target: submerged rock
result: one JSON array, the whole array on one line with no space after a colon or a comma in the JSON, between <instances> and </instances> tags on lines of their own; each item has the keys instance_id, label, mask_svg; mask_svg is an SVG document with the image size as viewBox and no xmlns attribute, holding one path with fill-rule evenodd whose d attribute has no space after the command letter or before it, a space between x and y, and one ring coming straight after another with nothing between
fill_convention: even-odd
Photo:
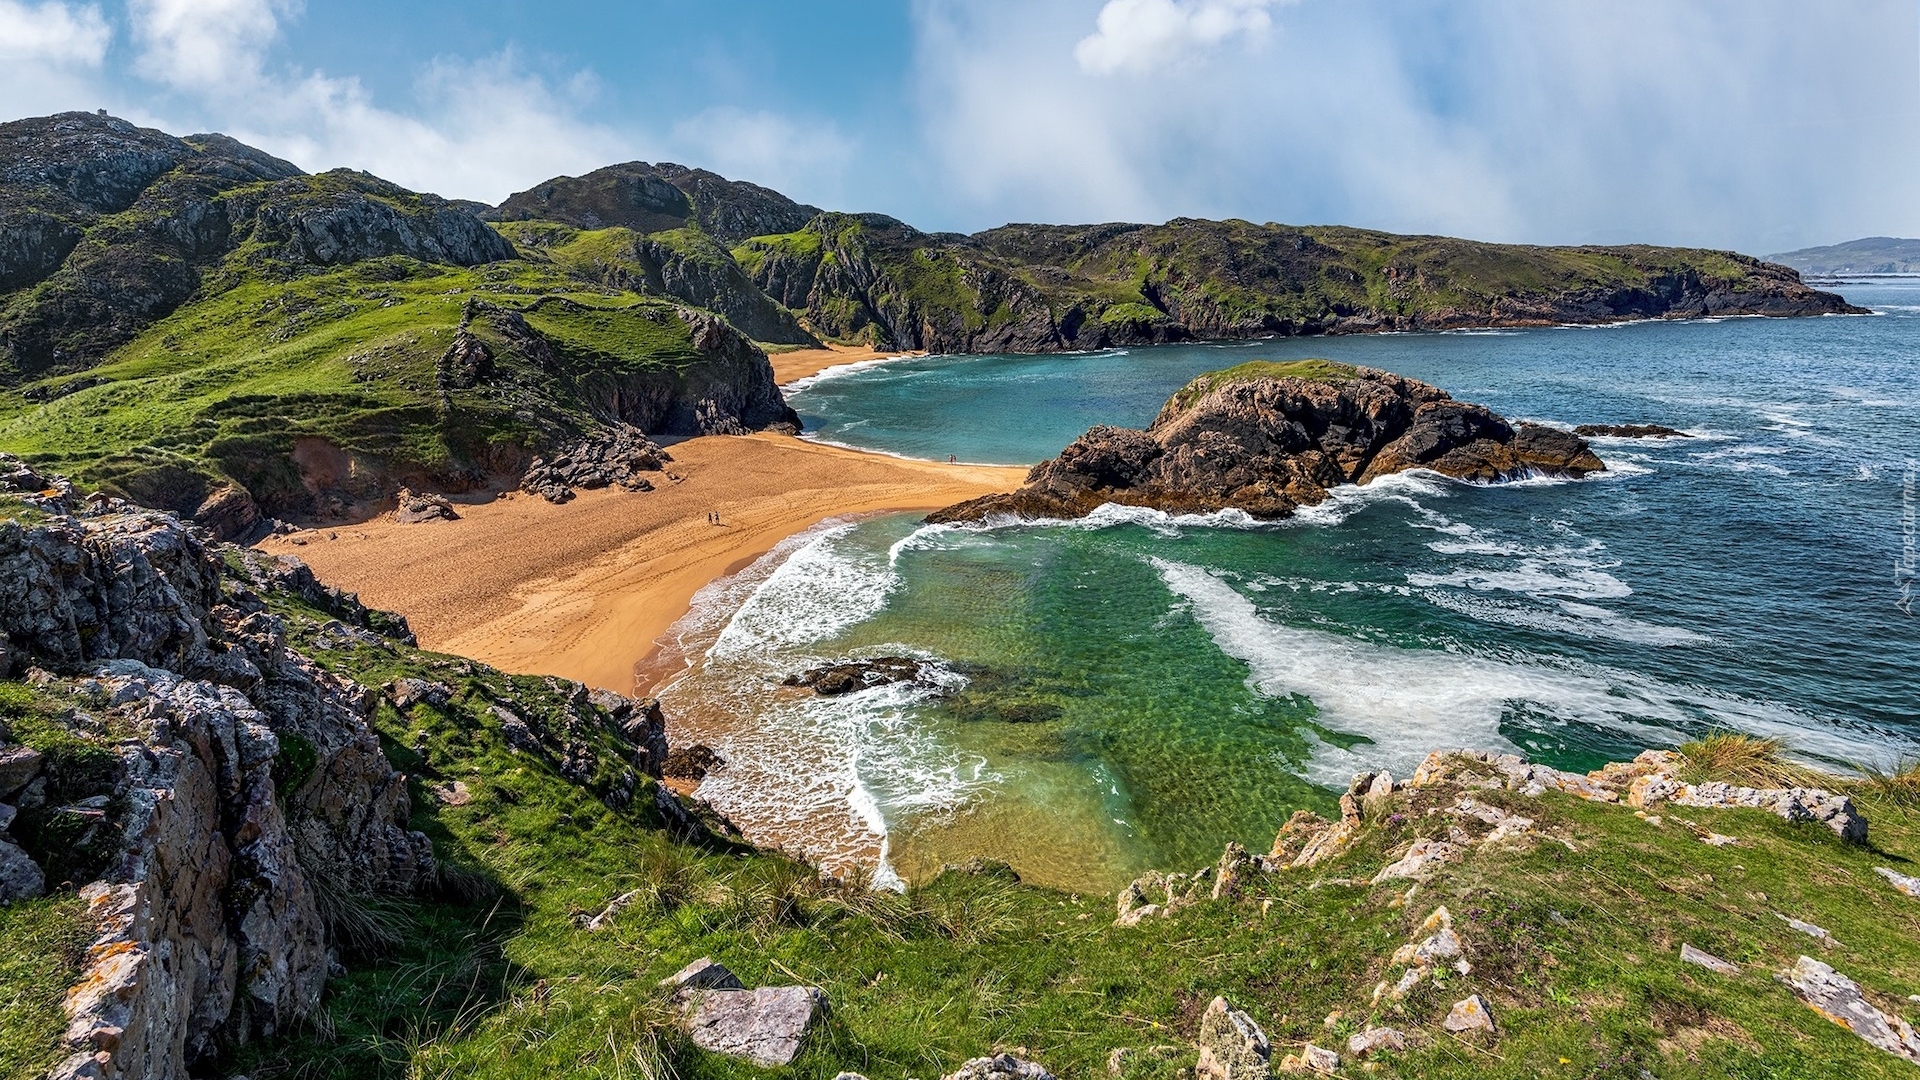
<instances>
[{"instance_id":1,"label":"submerged rock","mask_svg":"<svg viewBox=\"0 0 1920 1080\"><path fill-rule=\"evenodd\" d=\"M1145 431L1098 425L1030 474L1023 489L964 502L929 516L928 522L978 521L993 517L1078 518L1107 503L1149 507L1172 513L1206 513L1232 509L1272 520L1324 499L1329 489L1412 469L1427 469L1460 479L1488 482L1538 475L1577 477L1606 469L1581 438L1557 429L1509 422L1481 406L1456 401L1437 387L1378 370L1314 360L1282 364L1256 363L1200 376L1174 396Z\"/></svg>"}]
</instances>

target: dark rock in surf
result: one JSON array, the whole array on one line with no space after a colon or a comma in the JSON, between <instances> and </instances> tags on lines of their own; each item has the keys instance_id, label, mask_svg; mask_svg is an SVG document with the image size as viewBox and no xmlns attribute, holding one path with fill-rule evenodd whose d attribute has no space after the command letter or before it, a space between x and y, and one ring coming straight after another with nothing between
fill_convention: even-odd
<instances>
[{"instance_id":1,"label":"dark rock in surf","mask_svg":"<svg viewBox=\"0 0 1920 1080\"><path fill-rule=\"evenodd\" d=\"M853 693L877 686L912 681L920 677L924 669L921 662L908 657L882 657L865 660L856 660L814 668L786 678L781 685L808 688L822 696L835 696Z\"/></svg>"},{"instance_id":2,"label":"dark rock in surf","mask_svg":"<svg viewBox=\"0 0 1920 1080\"><path fill-rule=\"evenodd\" d=\"M1177 393L1145 431L1096 426L1054 458L1035 467L1021 490L962 503L928 516L931 523L973 521L999 516L1076 519L1107 503L1149 507L1172 513L1204 513L1236 508L1260 519L1278 519L1324 499L1329 489L1342 484L1363 484L1392 473L1422 468L1463 480L1491 482L1538 475L1576 477L1606 469L1581 438L1554 428L1510 422L1482 406L1456 401L1437 387L1382 371L1314 360L1281 364L1255 363L1201 376Z\"/></svg>"},{"instance_id":3,"label":"dark rock in surf","mask_svg":"<svg viewBox=\"0 0 1920 1080\"><path fill-rule=\"evenodd\" d=\"M697 782L704 779L708 772L725 763L724 759L709 747L701 744L672 749L665 757L662 775L667 778Z\"/></svg>"},{"instance_id":4,"label":"dark rock in surf","mask_svg":"<svg viewBox=\"0 0 1920 1080\"><path fill-rule=\"evenodd\" d=\"M1574 427L1574 435L1585 438L1600 437L1633 438L1692 438L1687 432L1655 424L1587 424Z\"/></svg>"}]
</instances>

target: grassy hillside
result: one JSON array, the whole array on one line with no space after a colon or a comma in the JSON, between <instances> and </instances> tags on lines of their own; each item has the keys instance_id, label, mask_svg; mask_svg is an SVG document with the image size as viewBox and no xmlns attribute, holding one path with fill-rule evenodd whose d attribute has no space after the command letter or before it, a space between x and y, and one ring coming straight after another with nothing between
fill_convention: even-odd
<instances>
[{"instance_id":1,"label":"grassy hillside","mask_svg":"<svg viewBox=\"0 0 1920 1080\"><path fill-rule=\"evenodd\" d=\"M1727 252L1640 246L1559 248L1488 244L1442 237L1401 236L1356 229L1180 219L1163 225L1009 226L965 237L921 234L897 221L873 215L823 215L796 233L750 238L734 248L735 259L776 301L807 314L817 330L831 336L943 351L1045 351L1174 340L1576 322L1731 313L1794 315L1846 309L1840 298L1808 289L1786 269Z\"/></svg>"},{"instance_id":2,"label":"grassy hillside","mask_svg":"<svg viewBox=\"0 0 1920 1080\"><path fill-rule=\"evenodd\" d=\"M1870 1047L1797 1001L1772 975L1806 953L1834 965L1896 1014L1920 988L1920 902L1896 894L1872 869L1920 857L1920 810L1908 787L1859 785L1855 795L1872 820L1872 847L1845 845L1817 823L1790 824L1764 811L1660 808L1653 818L1553 791L1536 797L1439 784L1373 809L1349 853L1313 868L1253 876L1233 899L1206 900L1132 927L1115 927L1113 897L1067 895L1025 886L992 865L950 871L902 896L834 882L775 854L692 846L668 838L647 810L613 811L547 761L510 752L486 704L508 695L526 712L558 711L565 684L502 676L464 661L403 649L358 646L314 651L326 665L372 685L403 674L449 681L458 693L448 708L380 709L377 721L389 755L414 778L416 821L455 869L439 899L371 907L347 975L330 984L326 1020L285 1040L241 1048L227 1071L276 1077L732 1077L764 1074L688 1046L656 982L699 955L721 959L752 985L817 984L833 1010L786 1075L827 1078L846 1068L880 1078L935 1077L995 1047L1019 1047L1062 1077L1106 1077L1112 1051L1133 1048L1117 1076L1171 1077L1191 1063L1198 1015L1217 993L1249 1012L1275 1041L1275 1058L1310 1041L1332 1047L1371 1024L1407 1031L1412 1045L1365 1068L1386 1076L1505 1078L1901 1077L1914 1067ZM1424 882L1367 883L1416 838L1487 830L1458 800L1463 796L1533 818L1532 836L1483 847ZM1470 971L1443 971L1401 1000L1372 1001L1375 985L1399 974L1389 958L1440 904L1450 908ZM1500 1029L1494 1038L1446 1035L1438 1022L1468 992L1483 995ZM1680 962L1682 942L1741 966L1730 977ZM298 643L311 641L323 614L283 604ZM635 889L639 898L598 932L579 923ZM1817 923L1836 943L1825 947L1775 916ZM1706 772L1733 766L1717 752L1700 758ZM1738 838L1730 847L1702 843L1709 831ZM433 794L463 784L462 801Z\"/></svg>"},{"instance_id":3,"label":"grassy hillside","mask_svg":"<svg viewBox=\"0 0 1920 1080\"><path fill-rule=\"evenodd\" d=\"M596 290L553 270L518 262L455 269L396 256L282 282L248 277L167 317L83 375L56 377L0 394L0 446L142 502L191 512L214 485L237 480L271 513L305 511L308 494L291 454L305 440L318 440L363 463L372 497L381 479L395 477L458 487L489 466L510 468L531 451L595 421L589 386L595 379L678 375L707 361L671 305L612 290ZM553 347L555 363L545 363L501 338L483 315L474 333L491 342L497 370L467 384L442 378L442 358L481 305L522 316Z\"/></svg>"}]
</instances>

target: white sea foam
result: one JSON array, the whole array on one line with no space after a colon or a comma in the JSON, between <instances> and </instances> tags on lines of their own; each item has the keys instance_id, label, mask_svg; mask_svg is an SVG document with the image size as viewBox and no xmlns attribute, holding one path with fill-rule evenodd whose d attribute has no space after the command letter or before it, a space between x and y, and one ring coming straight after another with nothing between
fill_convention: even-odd
<instances>
[{"instance_id":1,"label":"white sea foam","mask_svg":"<svg viewBox=\"0 0 1920 1080\"><path fill-rule=\"evenodd\" d=\"M1429 591L1422 594L1426 601L1478 620L1540 631L1658 646L1692 646L1712 643L1710 637L1684 628L1662 626L1622 616L1601 607L1564 600L1550 608L1524 602L1508 601L1441 591Z\"/></svg>"},{"instance_id":2,"label":"white sea foam","mask_svg":"<svg viewBox=\"0 0 1920 1080\"><path fill-rule=\"evenodd\" d=\"M891 565L898 551L877 552L859 543L850 522L825 522L735 576L704 591L695 608L728 612L724 626L712 633L713 615L684 629L691 640L710 632L713 640L696 670L661 692L676 717L694 717L695 733L715 748L727 762L704 780L699 793L740 824L752 840L794 850L830 866L866 865L878 887L900 887L890 861L890 815L925 815L956 810L999 779L979 758L957 754L920 722L915 706L932 696L964 687L966 680L923 651L895 642L860 651L859 655L914 655L926 662L920 679L835 697L771 690L779 676L844 656L828 643L879 612L900 582Z\"/></svg>"},{"instance_id":3,"label":"white sea foam","mask_svg":"<svg viewBox=\"0 0 1920 1080\"><path fill-rule=\"evenodd\" d=\"M823 369L812 375L803 377L781 386L784 393L796 393L825 382L835 380L865 371L910 360L926 358L924 354L910 354L881 357L831 366Z\"/></svg>"},{"instance_id":4,"label":"white sea foam","mask_svg":"<svg viewBox=\"0 0 1920 1080\"><path fill-rule=\"evenodd\" d=\"M1517 662L1439 650L1402 649L1324 631L1294 628L1262 616L1252 601L1207 569L1156 558L1152 562L1171 591L1191 605L1193 616L1222 652L1249 665L1249 686L1271 697L1301 696L1315 703L1318 723L1331 730L1371 740L1349 751L1324 742L1317 746L1306 770L1309 780L1335 787L1363 768L1411 769L1430 749L1453 746L1506 751L1514 748L1501 727L1550 729L1567 723L1589 725L1644 745L1671 745L1708 726L1721 725L1762 735L1785 737L1798 752L1833 761L1861 760L1862 753L1887 754L1889 746L1912 742L1888 732L1853 732L1782 705L1744 700L1695 688L1670 685L1625 672L1545 658Z\"/></svg>"},{"instance_id":5,"label":"white sea foam","mask_svg":"<svg viewBox=\"0 0 1920 1080\"><path fill-rule=\"evenodd\" d=\"M718 658L765 652L770 649L804 645L830 638L879 612L899 580L884 562L841 551L834 542L854 530L853 523L842 523L817 532L810 541L794 552L756 588L715 641L709 655Z\"/></svg>"},{"instance_id":6,"label":"white sea foam","mask_svg":"<svg viewBox=\"0 0 1920 1080\"><path fill-rule=\"evenodd\" d=\"M1483 592L1502 591L1540 598L1619 599L1633 594L1630 587L1595 564L1582 560L1524 559L1513 569L1464 569L1443 573L1410 573L1406 575L1409 585L1418 588L1449 587Z\"/></svg>"}]
</instances>

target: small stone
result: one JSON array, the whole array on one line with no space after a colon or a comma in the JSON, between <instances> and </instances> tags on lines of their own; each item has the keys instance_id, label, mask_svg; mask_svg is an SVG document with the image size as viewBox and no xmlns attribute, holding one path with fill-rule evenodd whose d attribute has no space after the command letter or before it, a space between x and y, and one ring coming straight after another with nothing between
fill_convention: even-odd
<instances>
[{"instance_id":1,"label":"small stone","mask_svg":"<svg viewBox=\"0 0 1920 1080\"><path fill-rule=\"evenodd\" d=\"M41 869L22 848L6 840L0 840L0 905L38 898L45 893L45 877Z\"/></svg>"},{"instance_id":2,"label":"small stone","mask_svg":"<svg viewBox=\"0 0 1920 1080\"><path fill-rule=\"evenodd\" d=\"M1426 839L1419 839L1414 841L1405 855L1398 861L1382 869L1371 881L1376 884L1395 879L1413 879L1424 878L1440 865L1459 857L1459 849L1454 845L1445 841Z\"/></svg>"},{"instance_id":3,"label":"small stone","mask_svg":"<svg viewBox=\"0 0 1920 1080\"><path fill-rule=\"evenodd\" d=\"M849 1071L841 1071L835 1075L834 1080L869 1080L862 1074Z\"/></svg>"},{"instance_id":4,"label":"small stone","mask_svg":"<svg viewBox=\"0 0 1920 1080\"><path fill-rule=\"evenodd\" d=\"M1875 872L1886 879L1900 892L1910 897L1920 898L1920 878L1912 877L1898 873L1889 868L1876 867Z\"/></svg>"},{"instance_id":5,"label":"small stone","mask_svg":"<svg viewBox=\"0 0 1920 1080\"><path fill-rule=\"evenodd\" d=\"M659 983L661 987L676 990L695 990L699 989L734 990L744 989L744 985L728 968L707 957L701 957Z\"/></svg>"},{"instance_id":6,"label":"small stone","mask_svg":"<svg viewBox=\"0 0 1920 1080\"><path fill-rule=\"evenodd\" d=\"M1817 939L1827 946L1838 944L1828 931L1814 924L1790 917L1776 912L1776 918L1787 924L1790 928Z\"/></svg>"},{"instance_id":7,"label":"small stone","mask_svg":"<svg viewBox=\"0 0 1920 1080\"><path fill-rule=\"evenodd\" d=\"M443 708L450 703L453 696L452 688L443 683L408 677L404 677L395 680L386 687L388 696L395 708L404 711L416 704L425 704L434 708Z\"/></svg>"},{"instance_id":8,"label":"small stone","mask_svg":"<svg viewBox=\"0 0 1920 1080\"><path fill-rule=\"evenodd\" d=\"M1055 1080L1052 1074L1042 1066L1010 1053L1002 1053L987 1057L974 1058L965 1062L954 1072L946 1076L943 1080Z\"/></svg>"},{"instance_id":9,"label":"small stone","mask_svg":"<svg viewBox=\"0 0 1920 1080\"><path fill-rule=\"evenodd\" d=\"M1729 846L1739 843L1735 837L1713 832L1710 832L1700 838L1702 842L1710 846L1721 847Z\"/></svg>"},{"instance_id":10,"label":"small stone","mask_svg":"<svg viewBox=\"0 0 1920 1080\"><path fill-rule=\"evenodd\" d=\"M1364 1057L1384 1050L1405 1051L1407 1043L1405 1035L1397 1029L1389 1028L1369 1028L1365 1032L1354 1035L1348 1040L1348 1053L1358 1057Z\"/></svg>"},{"instance_id":11,"label":"small stone","mask_svg":"<svg viewBox=\"0 0 1920 1080\"><path fill-rule=\"evenodd\" d=\"M397 524L416 524L440 520L458 520L459 516L445 497L433 494L416 493L404 487L397 492L397 503L393 517ZM328 533L328 539L334 539L336 534Z\"/></svg>"},{"instance_id":12,"label":"small stone","mask_svg":"<svg viewBox=\"0 0 1920 1080\"><path fill-rule=\"evenodd\" d=\"M1330 1075L1339 1069L1340 1059L1337 1053L1331 1050L1308 1044L1297 1054L1289 1054L1283 1060L1279 1071L1285 1073L1301 1073L1308 1072L1325 1075Z\"/></svg>"},{"instance_id":13,"label":"small stone","mask_svg":"<svg viewBox=\"0 0 1920 1080\"><path fill-rule=\"evenodd\" d=\"M1741 970L1738 966L1684 943L1680 950L1680 957L1683 962L1699 966L1723 975L1738 975Z\"/></svg>"},{"instance_id":14,"label":"small stone","mask_svg":"<svg viewBox=\"0 0 1920 1080\"><path fill-rule=\"evenodd\" d=\"M1202 1016L1198 1038L1199 1054L1196 1070L1197 1076L1206 1080L1264 1080L1271 1075L1271 1044L1263 1031L1245 1012L1232 1008L1223 997L1215 997Z\"/></svg>"},{"instance_id":15,"label":"small stone","mask_svg":"<svg viewBox=\"0 0 1920 1080\"><path fill-rule=\"evenodd\" d=\"M798 1055L802 1042L826 1004L825 994L815 987L765 987L757 990L731 989L692 990L687 1009L687 1031L695 1045L712 1052L741 1057L763 1067L786 1066Z\"/></svg>"},{"instance_id":16,"label":"small stone","mask_svg":"<svg viewBox=\"0 0 1920 1080\"><path fill-rule=\"evenodd\" d=\"M1455 1004L1443 1022L1445 1030L1456 1033L1482 1031L1492 1034L1496 1031L1494 1022L1482 998L1477 994L1473 994Z\"/></svg>"},{"instance_id":17,"label":"small stone","mask_svg":"<svg viewBox=\"0 0 1920 1080\"><path fill-rule=\"evenodd\" d=\"M0 797L8 796L24 787L38 775L44 757L40 752L26 746L14 746L0 749Z\"/></svg>"}]
</instances>

